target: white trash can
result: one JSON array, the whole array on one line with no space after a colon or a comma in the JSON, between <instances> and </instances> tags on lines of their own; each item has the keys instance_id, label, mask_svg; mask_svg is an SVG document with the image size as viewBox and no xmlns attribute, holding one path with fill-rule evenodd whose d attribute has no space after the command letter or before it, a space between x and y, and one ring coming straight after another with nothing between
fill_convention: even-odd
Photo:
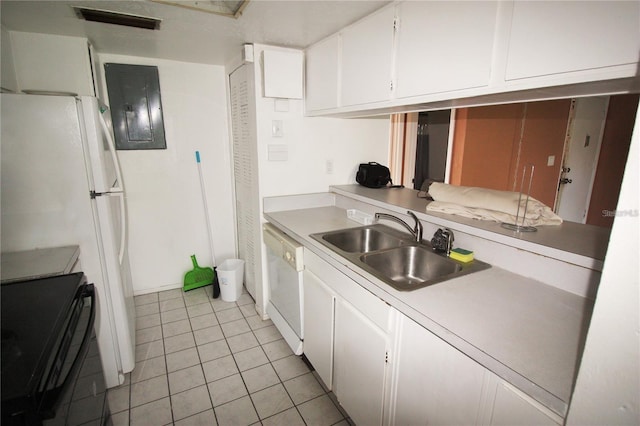
<instances>
[{"instance_id":1,"label":"white trash can","mask_svg":"<svg viewBox=\"0 0 640 426\"><path fill-rule=\"evenodd\" d=\"M218 276L220 287L220 294L223 301L228 302L236 302L242 293L244 270L244 261L240 259L229 259L222 262L216 269Z\"/></svg>"}]
</instances>

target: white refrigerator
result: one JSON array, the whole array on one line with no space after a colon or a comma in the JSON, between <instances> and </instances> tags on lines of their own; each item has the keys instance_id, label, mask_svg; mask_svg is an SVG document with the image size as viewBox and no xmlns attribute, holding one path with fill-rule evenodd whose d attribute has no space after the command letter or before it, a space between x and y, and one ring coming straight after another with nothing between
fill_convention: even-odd
<instances>
[{"instance_id":1,"label":"white refrigerator","mask_svg":"<svg viewBox=\"0 0 640 426\"><path fill-rule=\"evenodd\" d=\"M90 282L94 282L97 293L96 331L107 387L116 386L124 382L125 374L133 369L135 361L135 310L127 245L127 220L125 192L112 136L111 121L96 97L87 97L8 94L0 94L1 119L0 123L1 173L0 198L1 212L1 249L5 252L72 245L80 246L79 266L74 269L84 272Z\"/></svg>"}]
</instances>

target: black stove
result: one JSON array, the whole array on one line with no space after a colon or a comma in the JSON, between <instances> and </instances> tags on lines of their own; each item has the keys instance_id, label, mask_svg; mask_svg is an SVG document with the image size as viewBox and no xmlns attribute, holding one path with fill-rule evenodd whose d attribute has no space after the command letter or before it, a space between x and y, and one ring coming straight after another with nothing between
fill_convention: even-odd
<instances>
[{"instance_id":1,"label":"black stove","mask_svg":"<svg viewBox=\"0 0 640 426\"><path fill-rule=\"evenodd\" d=\"M76 424L75 419L90 420L107 418L97 424L106 424L109 420L102 370L91 385L95 389L100 389L96 382L102 383L102 393L91 392L98 402L99 413L74 413L73 407L80 404L74 398L76 384L83 375L83 367L89 353L99 357L97 349L91 350L91 346L96 346L94 330L95 314L95 295L93 285L87 283L84 274L79 273L4 284L0 287L1 309L1 379L2 425L45 425L51 423L66 425Z\"/></svg>"}]
</instances>

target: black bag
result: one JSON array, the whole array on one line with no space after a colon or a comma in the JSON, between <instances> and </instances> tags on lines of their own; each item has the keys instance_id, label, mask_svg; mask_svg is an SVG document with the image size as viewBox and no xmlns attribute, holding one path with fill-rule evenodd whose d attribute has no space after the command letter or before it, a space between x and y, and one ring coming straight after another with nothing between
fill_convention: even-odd
<instances>
[{"instance_id":1,"label":"black bag","mask_svg":"<svg viewBox=\"0 0 640 426\"><path fill-rule=\"evenodd\" d=\"M356 177L356 181L362 185L371 188L379 188L387 186L388 184L392 182L389 168L378 163L374 162L360 164Z\"/></svg>"}]
</instances>

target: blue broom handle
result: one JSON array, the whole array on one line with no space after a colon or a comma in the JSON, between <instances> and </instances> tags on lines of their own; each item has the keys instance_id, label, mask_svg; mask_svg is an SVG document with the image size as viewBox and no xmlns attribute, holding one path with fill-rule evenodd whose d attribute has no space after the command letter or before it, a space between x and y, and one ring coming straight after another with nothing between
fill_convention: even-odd
<instances>
[{"instance_id":1,"label":"blue broom handle","mask_svg":"<svg viewBox=\"0 0 640 426\"><path fill-rule=\"evenodd\" d=\"M201 165L199 151L196 151L196 157L199 176L204 208L206 223L208 234L208 240L212 258L214 267L216 264L216 258L212 240L213 236L212 233L212 229L209 217L209 212L204 182Z\"/></svg>"}]
</instances>

